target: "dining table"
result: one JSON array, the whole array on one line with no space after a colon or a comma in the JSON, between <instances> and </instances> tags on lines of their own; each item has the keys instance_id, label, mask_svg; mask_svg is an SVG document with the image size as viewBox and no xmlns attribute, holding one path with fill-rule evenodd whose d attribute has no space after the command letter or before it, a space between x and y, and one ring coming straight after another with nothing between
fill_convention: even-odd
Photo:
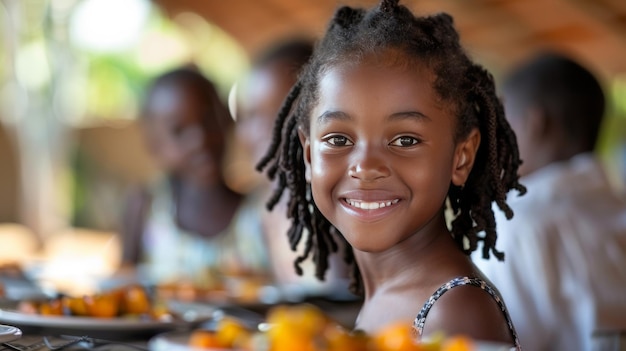
<instances>
[{"instance_id":1,"label":"dining table","mask_svg":"<svg viewBox=\"0 0 626 351\"><path fill-rule=\"evenodd\" d=\"M0 304L0 351L50 351L57 350L72 351L87 350L110 351L135 351L139 350L162 351L172 351L169 347L156 347L152 344L159 338L162 346L168 335L173 334L178 336L177 350L187 350L183 341L196 329L214 329L217 322L226 316L236 318L250 328L256 328L266 321L266 314L275 304L250 304L246 305L230 304L215 305L205 302L179 302L183 307L192 312L193 319L174 323L134 320L127 320L122 318L100 319L85 317L59 316L43 316L18 312L8 304ZM338 301L324 297L311 297L298 303L307 303L317 306L332 318L347 327L351 327L359 310L360 302L355 300ZM5 335L2 331L8 328L19 328L19 335Z\"/></svg>"},{"instance_id":2,"label":"dining table","mask_svg":"<svg viewBox=\"0 0 626 351\"><path fill-rule=\"evenodd\" d=\"M265 319L265 314L272 306L246 306L231 305L218 307L214 313L215 318L209 318L201 323L194 323L182 324L176 327L159 330L140 330L136 333L126 331L125 333L119 335L114 331L107 331L105 326L91 333L88 328L84 330L76 329L69 330L70 334L66 333L62 328L48 328L49 324L35 325L17 325L22 335L4 341L0 327L0 351L52 351L56 350L77 351L95 350L100 351L130 351L145 350L158 351L152 344L155 340L169 334L183 335L188 334L197 329L212 329L218 319L227 316L234 317L251 326L263 323ZM306 302L315 305L324 311L328 315L346 325L352 323L360 305L358 301L335 301L322 297L309 298ZM0 310L0 323L6 323L2 318L2 310Z\"/></svg>"},{"instance_id":3,"label":"dining table","mask_svg":"<svg viewBox=\"0 0 626 351\"><path fill-rule=\"evenodd\" d=\"M36 282L5 268L0 271L0 286L2 287L0 297L0 351L10 350L15 351L45 351L60 350L69 351L88 350L111 351L126 351L149 350L149 342L156 335L170 331L190 331L195 328L203 327L203 323L211 320L218 309L208 304L190 304L182 306L194 312L193 320L183 320L174 322L119 318L100 318L65 316L46 316L35 313L30 313L20 310L20 302L32 300L44 300L50 297Z\"/></svg>"},{"instance_id":4,"label":"dining table","mask_svg":"<svg viewBox=\"0 0 626 351\"><path fill-rule=\"evenodd\" d=\"M352 328L362 302L352 295L334 294L301 296L297 299L278 300L270 303L257 301L217 302L209 300L191 301L176 300L168 301L168 310L175 311L176 318L172 320L158 320L116 317L108 318L83 317L68 315L43 315L37 312L24 311L20 307L22 302L31 300L38 301L49 301L52 296L58 297L58 292L45 290L40 283L15 267L4 265L0 270L0 351L45 351L62 350L67 351L90 350L106 351L171 350L155 347L155 340L160 341L159 345L167 345L169 335L175 335L177 341L184 340L196 329L214 329L219 320L227 316L236 318L250 329L255 329L266 321L267 313L277 305L309 303L316 306L328 316L347 328ZM146 287L147 291L155 291L150 287ZM184 342L180 350L186 349Z\"/></svg>"},{"instance_id":5,"label":"dining table","mask_svg":"<svg viewBox=\"0 0 626 351\"><path fill-rule=\"evenodd\" d=\"M149 350L148 340L137 340L119 341L93 338L86 336L76 337L78 336L44 335L35 333L23 334L20 338L11 341L0 343L0 351L51 351L55 350L76 351L90 350L109 351L126 351Z\"/></svg>"}]
</instances>

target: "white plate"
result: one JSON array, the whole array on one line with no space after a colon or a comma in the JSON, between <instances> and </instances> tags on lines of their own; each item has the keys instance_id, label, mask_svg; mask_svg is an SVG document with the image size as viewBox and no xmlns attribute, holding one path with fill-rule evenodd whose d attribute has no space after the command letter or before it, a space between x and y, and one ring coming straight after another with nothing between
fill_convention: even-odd
<instances>
[{"instance_id":1,"label":"white plate","mask_svg":"<svg viewBox=\"0 0 626 351\"><path fill-rule=\"evenodd\" d=\"M29 332L34 331L81 336L85 336L113 339L122 339L151 336L160 333L174 330L191 329L206 321L210 320L216 308L205 305L178 304L174 310L183 316L183 320L163 321L155 321L127 318L105 318L62 316L47 316L22 313L14 310L0 309L0 322L17 326Z\"/></svg>"},{"instance_id":2,"label":"white plate","mask_svg":"<svg viewBox=\"0 0 626 351\"><path fill-rule=\"evenodd\" d=\"M3 343L12 341L16 340L20 338L22 334L22 332L20 329L13 326L4 325L0 325L0 343Z\"/></svg>"}]
</instances>

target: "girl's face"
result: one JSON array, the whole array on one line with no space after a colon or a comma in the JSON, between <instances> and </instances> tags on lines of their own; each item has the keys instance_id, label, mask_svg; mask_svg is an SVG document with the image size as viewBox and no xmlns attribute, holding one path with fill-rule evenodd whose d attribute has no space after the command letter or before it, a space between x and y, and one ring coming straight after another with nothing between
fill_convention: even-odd
<instances>
[{"instance_id":1,"label":"girl's face","mask_svg":"<svg viewBox=\"0 0 626 351\"><path fill-rule=\"evenodd\" d=\"M146 107L146 115L142 122L146 124L147 137L150 149L162 168L167 172L204 184L216 184L221 178L221 159L224 146L224 136L218 123L208 105L192 87L178 84L165 84L155 88Z\"/></svg>"},{"instance_id":2,"label":"girl's face","mask_svg":"<svg viewBox=\"0 0 626 351\"><path fill-rule=\"evenodd\" d=\"M469 173L480 138L479 132L473 132L468 139L455 145L454 138L456 120L449 107L445 106L432 87L433 75L428 69L414 65L393 65L372 59L353 64L348 64L332 67L322 76L319 86L319 99L310 116L310 132L308 136L301 131L306 163L314 200L325 217L341 231L351 245L358 250L372 252L384 251L420 231L439 233L443 206L450 184L463 185Z\"/></svg>"}]
</instances>

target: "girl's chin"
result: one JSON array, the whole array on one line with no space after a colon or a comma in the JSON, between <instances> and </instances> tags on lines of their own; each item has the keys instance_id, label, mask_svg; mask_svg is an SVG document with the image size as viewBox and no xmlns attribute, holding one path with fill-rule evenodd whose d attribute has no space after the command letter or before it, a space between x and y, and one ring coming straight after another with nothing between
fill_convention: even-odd
<instances>
[{"instance_id":1,"label":"girl's chin","mask_svg":"<svg viewBox=\"0 0 626 351\"><path fill-rule=\"evenodd\" d=\"M389 249L390 245L386 243L375 242L359 240L347 240L351 247L356 251L367 253L378 253L383 252Z\"/></svg>"}]
</instances>

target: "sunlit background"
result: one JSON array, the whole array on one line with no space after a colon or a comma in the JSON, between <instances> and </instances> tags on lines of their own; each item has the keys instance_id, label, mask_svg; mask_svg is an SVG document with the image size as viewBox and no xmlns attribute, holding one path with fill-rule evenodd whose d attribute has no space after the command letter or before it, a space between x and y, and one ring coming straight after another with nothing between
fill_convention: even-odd
<instances>
[{"instance_id":1,"label":"sunlit background","mask_svg":"<svg viewBox=\"0 0 626 351\"><path fill-rule=\"evenodd\" d=\"M18 230L26 243L3 242L0 254L3 260L28 259L28 253L18 251L21 244L34 254L46 243L43 253L63 257L52 270L66 274L80 266L91 275L106 274L116 265L116 243L106 245L115 238L108 234L116 231L124 192L129 184L146 179L154 170L142 147L139 132L134 124L144 88L150 79L164 71L180 65L195 65L214 81L225 99L234 82L247 70L248 59L241 47L219 28L193 13L181 13L169 19L149 0L2 0L0 11L0 121L4 126L4 135L15 154L2 167L0 178L3 182L0 221L20 224L4 224L2 230L15 234ZM102 242L100 252L82 253L80 258L71 253L71 238L90 236ZM55 240L66 244L57 246ZM10 154L4 149L0 155ZM27 239L31 233L35 240Z\"/></svg>"},{"instance_id":2,"label":"sunlit background","mask_svg":"<svg viewBox=\"0 0 626 351\"><path fill-rule=\"evenodd\" d=\"M0 0L0 123L5 127L0 146L0 222L4 222L1 233L20 233L18 242L0 241L0 258L4 260L29 258L14 248L20 245L33 255L59 255L58 264L50 275L76 268L76 259L85 264L79 266L90 274L108 274L115 266L118 253L114 236L120 213L120 202L129 184L146 179L155 171L143 149L135 123L144 88L152 77L175 66L193 64L216 83L224 99L248 68L249 53L227 33L198 14L186 11L167 16L154 2L147 0ZM626 177L626 72L608 77L607 90L611 98L611 106L599 147L602 154L613 165L616 181ZM94 239L99 252L86 252L79 258L69 255L77 238ZM495 61L493 56L476 49L473 53L488 66ZM503 68L493 65L490 69L498 72Z\"/></svg>"}]
</instances>

